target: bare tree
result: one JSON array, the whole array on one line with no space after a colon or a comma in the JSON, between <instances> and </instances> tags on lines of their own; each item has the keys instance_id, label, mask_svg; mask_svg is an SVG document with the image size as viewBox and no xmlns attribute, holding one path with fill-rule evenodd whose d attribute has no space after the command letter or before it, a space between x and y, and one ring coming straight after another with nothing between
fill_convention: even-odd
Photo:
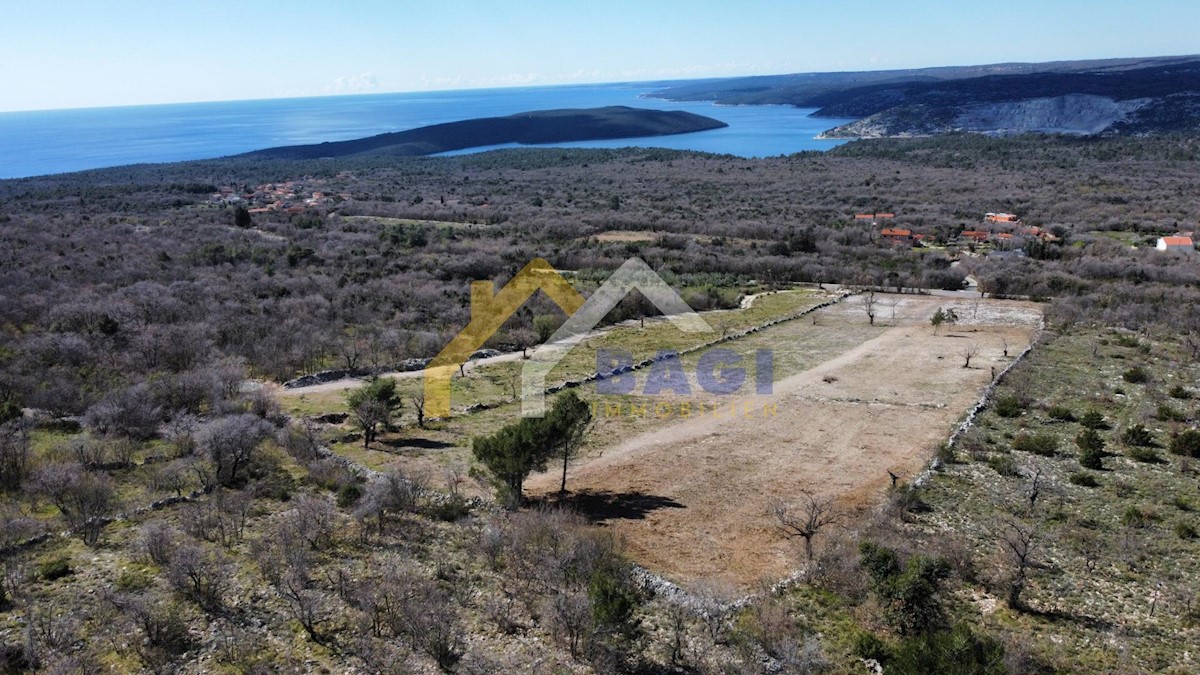
<instances>
[{"instance_id":1,"label":"bare tree","mask_svg":"<svg viewBox=\"0 0 1200 675\"><path fill-rule=\"evenodd\" d=\"M964 347L961 353L964 358L964 363L963 368L969 368L971 360L980 353L980 348L978 344L974 343L971 343Z\"/></svg>"},{"instance_id":2,"label":"bare tree","mask_svg":"<svg viewBox=\"0 0 1200 675\"><path fill-rule=\"evenodd\" d=\"M1003 351L1003 356L1007 358L1009 355L1010 344L1009 343L1006 336L1001 336L1001 339Z\"/></svg>"},{"instance_id":3,"label":"bare tree","mask_svg":"<svg viewBox=\"0 0 1200 675\"><path fill-rule=\"evenodd\" d=\"M410 396L410 401L413 407L417 420L418 427L424 430L426 421L425 412L425 402L426 398L423 387L418 393Z\"/></svg>"},{"instance_id":4,"label":"bare tree","mask_svg":"<svg viewBox=\"0 0 1200 675\"><path fill-rule=\"evenodd\" d=\"M88 546L96 544L109 516L115 512L119 505L116 490L110 478L105 474L85 471L79 464L52 464L43 467L33 476L33 486L34 491L49 498L59 510L71 529L80 535Z\"/></svg>"},{"instance_id":5,"label":"bare tree","mask_svg":"<svg viewBox=\"0 0 1200 675\"><path fill-rule=\"evenodd\" d=\"M861 302L864 310L868 317L870 325L874 325L874 321L876 316L876 309L878 301L875 296L875 292L872 289L861 296Z\"/></svg>"},{"instance_id":6,"label":"bare tree","mask_svg":"<svg viewBox=\"0 0 1200 675\"><path fill-rule=\"evenodd\" d=\"M996 536L1000 544L1002 556L1008 564L1009 571L1004 580L1006 588L1006 603L1013 609L1021 609L1021 596L1028 582L1029 571L1034 563L1034 556L1037 548L1038 526L1035 522L1027 522L1014 517L1008 517L1001 520L996 529Z\"/></svg>"},{"instance_id":7,"label":"bare tree","mask_svg":"<svg viewBox=\"0 0 1200 675\"><path fill-rule=\"evenodd\" d=\"M271 435L272 429L270 424L253 414L241 414L216 419L204 425L197 434L198 445L214 464L217 481L223 486L236 486L241 477L240 472L251 459L253 453L263 441Z\"/></svg>"},{"instance_id":8,"label":"bare tree","mask_svg":"<svg viewBox=\"0 0 1200 675\"><path fill-rule=\"evenodd\" d=\"M812 540L824 527L835 524L841 520L841 515L832 498L818 498L809 490L801 490L802 499L798 505L790 504L780 499L773 502L769 508L769 513L776 518L778 528L789 538L801 537L804 541L806 558L812 561L813 556Z\"/></svg>"},{"instance_id":9,"label":"bare tree","mask_svg":"<svg viewBox=\"0 0 1200 675\"><path fill-rule=\"evenodd\" d=\"M1028 477L1028 481L1025 492L1026 498L1030 509L1035 508L1036 502L1046 487L1046 478L1042 466L1035 462L1031 462L1027 470Z\"/></svg>"},{"instance_id":10,"label":"bare tree","mask_svg":"<svg viewBox=\"0 0 1200 675\"><path fill-rule=\"evenodd\" d=\"M13 490L20 487L30 468L30 442L26 425L19 421L15 421L0 425L0 490Z\"/></svg>"},{"instance_id":11,"label":"bare tree","mask_svg":"<svg viewBox=\"0 0 1200 675\"><path fill-rule=\"evenodd\" d=\"M194 601L203 608L210 610L220 609L224 602L224 595L234 574L233 565L218 549L189 540L179 544L171 554L166 573L168 580L178 592Z\"/></svg>"}]
</instances>

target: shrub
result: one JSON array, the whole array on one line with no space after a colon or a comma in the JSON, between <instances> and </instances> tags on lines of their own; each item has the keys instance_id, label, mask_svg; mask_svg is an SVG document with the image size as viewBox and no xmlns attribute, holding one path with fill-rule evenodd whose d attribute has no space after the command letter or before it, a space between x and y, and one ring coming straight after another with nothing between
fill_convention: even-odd
<instances>
[{"instance_id":1,"label":"shrub","mask_svg":"<svg viewBox=\"0 0 1200 675\"><path fill-rule=\"evenodd\" d=\"M988 465L1000 475L1009 477L1018 475L1016 463L1012 457L1006 454L994 455L988 459Z\"/></svg>"},{"instance_id":2,"label":"shrub","mask_svg":"<svg viewBox=\"0 0 1200 675\"><path fill-rule=\"evenodd\" d=\"M1121 375L1126 382L1137 384L1142 384L1149 381L1149 375L1147 371L1140 366L1135 366L1128 369Z\"/></svg>"},{"instance_id":3,"label":"shrub","mask_svg":"<svg viewBox=\"0 0 1200 675\"><path fill-rule=\"evenodd\" d=\"M1081 467L1092 469L1102 469L1103 450L1105 446L1105 440L1093 429L1087 428L1076 437L1075 442L1080 449L1079 460Z\"/></svg>"},{"instance_id":4,"label":"shrub","mask_svg":"<svg viewBox=\"0 0 1200 675\"><path fill-rule=\"evenodd\" d=\"M1181 539L1188 540L1196 539L1198 535L1197 530L1190 523L1182 522L1177 522L1173 529L1176 536Z\"/></svg>"},{"instance_id":5,"label":"shrub","mask_svg":"<svg viewBox=\"0 0 1200 675\"><path fill-rule=\"evenodd\" d=\"M944 617L940 594L942 582L950 575L950 566L944 559L914 554L903 566L895 551L868 541L860 545L861 566L870 578L872 591L883 606L885 618L901 635L912 635L926 632L941 624Z\"/></svg>"},{"instance_id":6,"label":"shrub","mask_svg":"<svg viewBox=\"0 0 1200 675\"><path fill-rule=\"evenodd\" d=\"M1094 410L1090 410L1079 418L1079 423L1087 429L1098 430L1107 429L1108 426L1102 414Z\"/></svg>"},{"instance_id":7,"label":"shrub","mask_svg":"<svg viewBox=\"0 0 1200 675\"><path fill-rule=\"evenodd\" d=\"M1069 481L1075 485L1092 488L1099 485L1098 481L1091 472L1073 472L1069 477Z\"/></svg>"},{"instance_id":8,"label":"shrub","mask_svg":"<svg viewBox=\"0 0 1200 675\"><path fill-rule=\"evenodd\" d=\"M1176 384L1169 391L1169 395L1174 398L1184 400L1190 399L1192 396L1191 392L1182 385Z\"/></svg>"},{"instance_id":9,"label":"shrub","mask_svg":"<svg viewBox=\"0 0 1200 675\"><path fill-rule=\"evenodd\" d=\"M1058 440L1055 435L1048 433L1026 434L1022 433L1015 438L1013 444L1013 449L1023 452L1027 452L1047 457L1054 456L1058 448Z\"/></svg>"},{"instance_id":10,"label":"shrub","mask_svg":"<svg viewBox=\"0 0 1200 675\"><path fill-rule=\"evenodd\" d=\"M1120 521L1123 526L1138 528L1146 527L1152 522L1159 520L1159 515L1151 511L1130 504L1122 513Z\"/></svg>"},{"instance_id":11,"label":"shrub","mask_svg":"<svg viewBox=\"0 0 1200 675\"><path fill-rule=\"evenodd\" d=\"M1118 334L1114 339L1115 343L1119 346L1129 348L1137 348L1140 344L1136 337L1123 335Z\"/></svg>"},{"instance_id":12,"label":"shrub","mask_svg":"<svg viewBox=\"0 0 1200 675\"><path fill-rule=\"evenodd\" d=\"M1013 418L1017 417L1023 412L1024 406L1019 397L1010 394L997 399L995 403L995 412L1000 416L1006 418Z\"/></svg>"},{"instance_id":13,"label":"shrub","mask_svg":"<svg viewBox=\"0 0 1200 675\"><path fill-rule=\"evenodd\" d=\"M345 484L338 490L337 503L339 507L344 508L350 507L356 503L362 495L363 491L360 485L355 482L350 482Z\"/></svg>"},{"instance_id":14,"label":"shrub","mask_svg":"<svg viewBox=\"0 0 1200 675\"><path fill-rule=\"evenodd\" d=\"M911 637L901 640L886 663L886 673L921 673L925 675L971 673L979 675L1002 675L1009 672L1005 664L1005 650L1003 645L996 640L987 636L974 634L965 626L960 626L951 631L942 631Z\"/></svg>"},{"instance_id":15,"label":"shrub","mask_svg":"<svg viewBox=\"0 0 1200 675\"><path fill-rule=\"evenodd\" d=\"M1073 413L1068 407L1060 405L1054 405L1047 409L1047 415L1052 419L1063 422L1074 422L1076 419Z\"/></svg>"},{"instance_id":16,"label":"shrub","mask_svg":"<svg viewBox=\"0 0 1200 675\"><path fill-rule=\"evenodd\" d=\"M62 554L56 555L40 560L37 564L36 571L38 577L46 581L53 581L74 574L74 571L70 564L70 560L68 556Z\"/></svg>"},{"instance_id":17,"label":"shrub","mask_svg":"<svg viewBox=\"0 0 1200 675\"><path fill-rule=\"evenodd\" d=\"M1189 499L1182 495L1177 495L1172 499L1172 504L1178 509L1185 512L1189 512L1193 510L1193 506Z\"/></svg>"},{"instance_id":18,"label":"shrub","mask_svg":"<svg viewBox=\"0 0 1200 675\"><path fill-rule=\"evenodd\" d=\"M1188 429L1174 436L1170 442L1170 451L1174 454L1194 458L1200 458L1200 430L1192 429Z\"/></svg>"},{"instance_id":19,"label":"shrub","mask_svg":"<svg viewBox=\"0 0 1200 675\"><path fill-rule=\"evenodd\" d=\"M1183 422L1187 420L1187 415L1167 404L1161 404L1157 407L1156 416L1159 420L1169 422Z\"/></svg>"},{"instance_id":20,"label":"shrub","mask_svg":"<svg viewBox=\"0 0 1200 675\"><path fill-rule=\"evenodd\" d=\"M1151 464L1161 463L1163 461L1156 451L1151 448L1139 446L1132 446L1126 454L1129 458L1139 462Z\"/></svg>"},{"instance_id":21,"label":"shrub","mask_svg":"<svg viewBox=\"0 0 1200 675\"><path fill-rule=\"evenodd\" d=\"M1148 447L1153 446L1154 442L1153 434L1143 424L1137 423L1125 429L1122 435L1122 440L1127 444L1134 446Z\"/></svg>"},{"instance_id":22,"label":"shrub","mask_svg":"<svg viewBox=\"0 0 1200 675\"><path fill-rule=\"evenodd\" d=\"M890 653L886 644L874 634L867 632L860 632L853 638L852 650L855 655L862 659L873 659L879 662L883 662L889 657Z\"/></svg>"}]
</instances>

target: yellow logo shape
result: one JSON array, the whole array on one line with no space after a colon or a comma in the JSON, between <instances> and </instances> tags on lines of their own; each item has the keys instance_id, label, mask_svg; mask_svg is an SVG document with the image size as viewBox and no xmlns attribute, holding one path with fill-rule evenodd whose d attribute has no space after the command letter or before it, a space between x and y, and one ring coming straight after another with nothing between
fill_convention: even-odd
<instances>
[{"instance_id":1,"label":"yellow logo shape","mask_svg":"<svg viewBox=\"0 0 1200 675\"><path fill-rule=\"evenodd\" d=\"M585 302L585 298L566 281L545 259L535 258L523 268L496 293L492 281L471 281L471 321L427 366L425 373L425 414L431 417L448 417L450 413L450 398L451 382L454 372L499 329L508 318L539 290L543 292L568 315L574 314Z\"/></svg>"}]
</instances>

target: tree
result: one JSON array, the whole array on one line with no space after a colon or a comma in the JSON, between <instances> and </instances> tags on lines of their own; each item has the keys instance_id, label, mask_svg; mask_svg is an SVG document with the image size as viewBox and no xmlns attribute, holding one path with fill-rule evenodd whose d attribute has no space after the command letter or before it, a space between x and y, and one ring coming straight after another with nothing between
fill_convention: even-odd
<instances>
[{"instance_id":1,"label":"tree","mask_svg":"<svg viewBox=\"0 0 1200 675\"><path fill-rule=\"evenodd\" d=\"M930 319L933 326L935 335L942 324L955 324L959 318L953 309L943 310L940 306Z\"/></svg>"},{"instance_id":2,"label":"tree","mask_svg":"<svg viewBox=\"0 0 1200 675\"><path fill-rule=\"evenodd\" d=\"M247 208L243 206L237 206L234 210L234 225L239 228L245 229L253 227L253 221L252 216Z\"/></svg>"},{"instance_id":3,"label":"tree","mask_svg":"<svg viewBox=\"0 0 1200 675\"><path fill-rule=\"evenodd\" d=\"M420 392L411 396L409 400L412 406L417 419L418 428L424 429L426 421L425 412L425 396L423 387Z\"/></svg>"},{"instance_id":4,"label":"tree","mask_svg":"<svg viewBox=\"0 0 1200 675\"><path fill-rule=\"evenodd\" d=\"M262 442L272 435L273 430L270 424L253 414L244 413L237 415L222 417L211 421L202 426L197 433L197 445L212 463L216 483L228 487L236 487L244 476L241 472L251 460L254 452Z\"/></svg>"},{"instance_id":5,"label":"tree","mask_svg":"<svg viewBox=\"0 0 1200 675\"><path fill-rule=\"evenodd\" d=\"M877 299L876 299L874 291L867 291L862 297L861 302L869 320L869 325L873 326L876 314Z\"/></svg>"},{"instance_id":6,"label":"tree","mask_svg":"<svg viewBox=\"0 0 1200 675\"><path fill-rule=\"evenodd\" d=\"M402 399L396 391L396 381L391 378L377 378L365 386L348 393L347 403L359 427L364 433L364 447L368 447L376 439L379 428L389 429L393 419L398 416L402 407Z\"/></svg>"},{"instance_id":7,"label":"tree","mask_svg":"<svg viewBox=\"0 0 1200 675\"><path fill-rule=\"evenodd\" d=\"M941 582L950 575L950 566L944 559L914 554L903 566L895 551L868 541L860 545L861 565L869 576L871 589L884 608L885 617L901 635L920 634L939 626L944 619L940 595Z\"/></svg>"},{"instance_id":8,"label":"tree","mask_svg":"<svg viewBox=\"0 0 1200 675\"><path fill-rule=\"evenodd\" d=\"M524 418L503 428L491 436L476 438L473 443L473 454L486 468L496 486L502 502L511 507L519 505L523 500L523 482L533 470L545 470L550 455L548 449L547 426L541 418Z\"/></svg>"},{"instance_id":9,"label":"tree","mask_svg":"<svg viewBox=\"0 0 1200 675\"><path fill-rule=\"evenodd\" d=\"M1033 563L1038 530L1036 523L1024 522L1012 517L1002 520L997 529L997 537L1000 542L1003 556L1008 561L1011 571L1004 580L1006 588L1006 603L1013 609L1021 608L1021 595L1027 583L1029 570Z\"/></svg>"},{"instance_id":10,"label":"tree","mask_svg":"<svg viewBox=\"0 0 1200 675\"><path fill-rule=\"evenodd\" d=\"M578 453L592 427L593 417L588 403L584 401L573 391L569 391L557 401L546 419L549 428L547 433L556 457L561 459L562 474L561 479L560 494L566 494L567 471L569 463Z\"/></svg>"},{"instance_id":11,"label":"tree","mask_svg":"<svg viewBox=\"0 0 1200 675\"><path fill-rule=\"evenodd\" d=\"M1170 451L1174 454L1194 458L1200 458L1200 430L1193 429L1189 429L1181 432L1173 437L1170 442Z\"/></svg>"},{"instance_id":12,"label":"tree","mask_svg":"<svg viewBox=\"0 0 1200 675\"><path fill-rule=\"evenodd\" d=\"M90 546L96 544L109 516L116 512L119 502L114 484L106 474L85 471L80 464L51 464L42 467L33 477L33 490L49 499L59 510L71 529L81 535L85 544Z\"/></svg>"},{"instance_id":13,"label":"tree","mask_svg":"<svg viewBox=\"0 0 1200 675\"><path fill-rule=\"evenodd\" d=\"M962 349L962 354L964 358L964 363L963 368L969 368L970 366L971 359L979 354L980 350L979 344L971 343Z\"/></svg>"},{"instance_id":14,"label":"tree","mask_svg":"<svg viewBox=\"0 0 1200 675\"><path fill-rule=\"evenodd\" d=\"M19 488L30 468L30 442L27 426L19 421L0 423L0 491L10 491Z\"/></svg>"},{"instance_id":15,"label":"tree","mask_svg":"<svg viewBox=\"0 0 1200 675\"><path fill-rule=\"evenodd\" d=\"M1086 428L1076 437L1075 442L1080 449L1079 462L1084 468L1095 469L1102 469L1103 450L1105 446L1105 441L1095 429Z\"/></svg>"},{"instance_id":16,"label":"tree","mask_svg":"<svg viewBox=\"0 0 1200 675\"><path fill-rule=\"evenodd\" d=\"M813 557L812 541L822 528L838 522L841 516L832 498L819 499L809 490L800 490L804 498L799 505L789 504L781 499L774 501L768 510L775 518L779 529L789 538L801 537L804 541L806 558L811 561Z\"/></svg>"}]
</instances>

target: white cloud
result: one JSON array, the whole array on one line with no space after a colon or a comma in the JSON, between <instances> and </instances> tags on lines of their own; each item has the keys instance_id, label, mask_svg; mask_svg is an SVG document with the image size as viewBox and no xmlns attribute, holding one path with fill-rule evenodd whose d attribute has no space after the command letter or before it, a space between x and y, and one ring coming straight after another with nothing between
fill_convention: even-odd
<instances>
[{"instance_id":1,"label":"white cloud","mask_svg":"<svg viewBox=\"0 0 1200 675\"><path fill-rule=\"evenodd\" d=\"M344 93L364 93L374 91L379 89L379 84L378 79L373 73L368 72L353 76L345 76L337 78L333 83L326 88L327 93L341 94Z\"/></svg>"}]
</instances>

